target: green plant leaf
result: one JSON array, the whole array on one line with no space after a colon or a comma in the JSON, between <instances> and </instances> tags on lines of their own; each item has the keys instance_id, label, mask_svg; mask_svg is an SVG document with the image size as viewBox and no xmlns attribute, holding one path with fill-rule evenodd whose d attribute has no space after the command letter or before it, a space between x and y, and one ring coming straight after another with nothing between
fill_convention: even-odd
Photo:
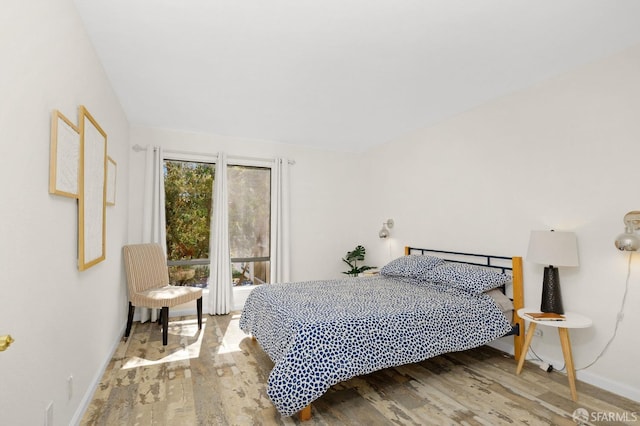
<instances>
[{"instance_id":1,"label":"green plant leaf","mask_svg":"<svg viewBox=\"0 0 640 426\"><path fill-rule=\"evenodd\" d=\"M357 263L359 261L364 261L366 252L365 248L361 245L357 245L353 251L347 252L346 256L342 260L352 269L342 273L345 274L355 276L367 270L373 269L375 267L367 266L358 266Z\"/></svg>"}]
</instances>

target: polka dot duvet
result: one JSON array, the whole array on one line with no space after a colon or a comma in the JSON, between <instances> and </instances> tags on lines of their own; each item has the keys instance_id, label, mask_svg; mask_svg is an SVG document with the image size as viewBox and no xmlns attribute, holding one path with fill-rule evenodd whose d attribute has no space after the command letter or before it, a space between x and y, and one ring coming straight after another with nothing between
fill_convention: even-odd
<instances>
[{"instance_id":1,"label":"polka dot duvet","mask_svg":"<svg viewBox=\"0 0 640 426\"><path fill-rule=\"evenodd\" d=\"M485 294L474 294L452 287L409 278L376 276L336 280L264 285L253 290L246 302L240 321L242 330L254 336L275 364L268 381L267 393L282 416L291 416L325 393L330 386L353 377L388 367L417 362L443 353L464 350L482 345L504 335L511 330L511 325L495 302Z\"/></svg>"}]
</instances>

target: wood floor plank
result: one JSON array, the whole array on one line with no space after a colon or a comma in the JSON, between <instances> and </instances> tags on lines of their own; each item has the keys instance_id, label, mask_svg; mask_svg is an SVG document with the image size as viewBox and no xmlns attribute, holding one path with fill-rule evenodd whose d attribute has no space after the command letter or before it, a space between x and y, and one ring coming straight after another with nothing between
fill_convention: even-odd
<instances>
[{"instance_id":1,"label":"wood floor plank","mask_svg":"<svg viewBox=\"0 0 640 426\"><path fill-rule=\"evenodd\" d=\"M469 364L475 370L484 375L487 379L500 384L500 387L504 388L504 392L522 397L531 402L530 404L525 404L525 400L519 400L519 404L524 405L533 414L534 404L538 405L543 404L545 412L552 411L559 415L570 416L578 406L568 398L568 387L564 384L549 380L551 376L544 377L546 373L530 364L526 364L522 374L517 376L509 373L514 373L511 369L504 370L489 362ZM462 360L467 359L467 354L463 353L459 355ZM555 423L560 421L554 418Z\"/></svg>"},{"instance_id":2,"label":"wood floor plank","mask_svg":"<svg viewBox=\"0 0 640 426\"><path fill-rule=\"evenodd\" d=\"M161 328L156 324L135 323L130 338L118 346L81 421L82 425L300 425L297 416L281 417L268 398L266 385L273 363L257 342L240 331L237 312L230 315L205 316L202 331L194 327L195 317L171 318L168 345L162 346ZM578 402L571 401L566 375L556 372L546 373L527 361L520 376L515 375L516 364L512 357L489 347L481 347L473 350L447 354L417 363L381 370L334 385L312 405L312 418L305 426L328 425L518 425L574 425L573 412L580 407L588 412L623 413L640 413L640 404L577 381ZM622 421L614 424L635 424Z\"/></svg>"}]
</instances>

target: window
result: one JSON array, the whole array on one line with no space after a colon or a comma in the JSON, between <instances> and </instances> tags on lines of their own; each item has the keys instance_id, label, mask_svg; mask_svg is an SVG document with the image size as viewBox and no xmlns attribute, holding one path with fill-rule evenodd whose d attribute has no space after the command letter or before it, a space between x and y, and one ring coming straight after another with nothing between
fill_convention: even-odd
<instances>
[{"instance_id":1,"label":"window","mask_svg":"<svg viewBox=\"0 0 640 426\"><path fill-rule=\"evenodd\" d=\"M164 163L167 253L170 281L173 285L186 285L206 287L209 274L210 221L212 209L212 192L215 169L214 164L194 162L167 160Z\"/></svg>"},{"instance_id":2,"label":"window","mask_svg":"<svg viewBox=\"0 0 640 426\"><path fill-rule=\"evenodd\" d=\"M173 285L188 285L206 287L209 274L210 225L212 210L212 194L216 165L209 163L173 160L166 160L164 164L167 249L170 280ZM228 184L230 253L234 286L258 285L269 282L270 270L271 175L271 168L237 165L228 165Z\"/></svg>"},{"instance_id":3,"label":"window","mask_svg":"<svg viewBox=\"0 0 640 426\"><path fill-rule=\"evenodd\" d=\"M242 166L228 166L228 180L230 256L232 264L233 286L257 285L268 282L270 274L270 236L271 206L271 170L267 168Z\"/></svg>"}]
</instances>

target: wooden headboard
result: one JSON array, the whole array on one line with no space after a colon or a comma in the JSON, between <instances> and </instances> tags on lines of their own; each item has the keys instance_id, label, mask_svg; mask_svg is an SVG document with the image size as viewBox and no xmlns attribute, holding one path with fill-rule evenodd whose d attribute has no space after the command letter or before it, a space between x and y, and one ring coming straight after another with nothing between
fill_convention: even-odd
<instances>
[{"instance_id":1,"label":"wooden headboard","mask_svg":"<svg viewBox=\"0 0 640 426\"><path fill-rule=\"evenodd\" d=\"M430 255L438 257L450 262L462 263L498 269L504 272L510 271L513 278L512 283L512 299L514 307L512 323L514 330L514 354L516 361L519 361L521 356L527 356L522 351L524 343L524 320L517 315L517 310L524 307L523 271L522 264L522 257L509 257L470 253L447 251L405 246L405 255L417 254L422 255Z\"/></svg>"}]
</instances>

